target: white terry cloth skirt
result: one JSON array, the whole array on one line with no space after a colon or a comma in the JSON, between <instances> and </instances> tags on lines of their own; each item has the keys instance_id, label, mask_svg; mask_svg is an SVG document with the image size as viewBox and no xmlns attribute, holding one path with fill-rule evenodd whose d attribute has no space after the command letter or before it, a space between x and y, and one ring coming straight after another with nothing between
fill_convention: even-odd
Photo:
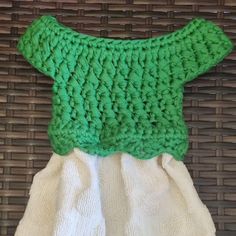
<instances>
[{"instance_id":1,"label":"white terry cloth skirt","mask_svg":"<svg viewBox=\"0 0 236 236\"><path fill-rule=\"evenodd\" d=\"M40 171L34 176L30 191L30 195L25 212L16 229L15 236L141 236L215 236L215 227L209 212L200 199L193 185L192 180L186 167L182 161L176 161L170 154L166 153L148 160L140 160L126 153L117 153L103 158L96 155L91 155L82 151L78 148L74 148L68 155L60 156L54 152L45 168Z\"/></svg>"}]
</instances>

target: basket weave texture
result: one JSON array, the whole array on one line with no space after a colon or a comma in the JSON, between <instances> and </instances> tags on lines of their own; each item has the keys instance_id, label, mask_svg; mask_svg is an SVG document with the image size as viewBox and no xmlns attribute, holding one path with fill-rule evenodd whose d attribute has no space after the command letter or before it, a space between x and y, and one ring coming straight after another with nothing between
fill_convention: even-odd
<instances>
[{"instance_id":1,"label":"basket weave texture","mask_svg":"<svg viewBox=\"0 0 236 236\"><path fill-rule=\"evenodd\" d=\"M115 0L100 1L88 0L80 1L72 0L64 1L60 0L56 1L43 0L33 1L13 1L1 0L0 5L0 103L0 236L13 236L17 225L22 217L29 198L28 194L34 175L40 170L45 167L52 153L47 133L47 129L51 114L51 90L53 81L36 70L20 55L16 48L17 41L26 28L36 17L46 14L54 15L59 21L75 30L95 36L130 39L155 37L171 32L183 26L194 17L200 16L213 21L223 29L233 41L235 41L236 23L236 1L230 0L213 1L215 0L191 0L129 1ZM184 116L189 128L190 146L185 161L200 197L207 206L211 213L217 229L217 236L236 236L236 53L234 51L216 66L206 73L185 85L184 100Z\"/></svg>"}]
</instances>

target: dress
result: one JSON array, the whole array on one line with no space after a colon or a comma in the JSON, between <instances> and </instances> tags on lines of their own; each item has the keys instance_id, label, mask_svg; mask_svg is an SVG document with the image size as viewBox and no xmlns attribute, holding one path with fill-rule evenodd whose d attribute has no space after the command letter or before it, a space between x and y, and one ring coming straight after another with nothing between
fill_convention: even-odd
<instances>
[{"instance_id":1,"label":"dress","mask_svg":"<svg viewBox=\"0 0 236 236\"><path fill-rule=\"evenodd\" d=\"M48 128L48 133L53 153L46 167L34 175L29 200L24 215L17 227L15 236L76 236L157 236L215 236L215 227L209 211L199 198L187 169L182 161L188 149L188 130L183 117L182 105L184 85L205 72L218 63L233 50L233 43L220 27L210 21L198 17L193 19L181 29L162 36L146 39L127 40L95 37L77 32L61 24L53 16L45 15L34 20L19 40L17 47L27 61L41 72L53 79L52 116Z\"/></svg>"}]
</instances>

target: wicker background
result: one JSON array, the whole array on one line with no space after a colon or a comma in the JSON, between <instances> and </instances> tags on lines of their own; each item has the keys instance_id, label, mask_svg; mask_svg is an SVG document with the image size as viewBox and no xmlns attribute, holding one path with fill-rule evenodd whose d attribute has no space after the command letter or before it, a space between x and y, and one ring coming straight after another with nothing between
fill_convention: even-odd
<instances>
[{"instance_id":1,"label":"wicker background","mask_svg":"<svg viewBox=\"0 0 236 236\"><path fill-rule=\"evenodd\" d=\"M192 18L196 16L201 16L216 22L235 43L236 23L236 0L169 0L151 1L139 0L135 1L129 0L103 1L85 0L51 1L47 0L29 1L6 1L0 0L0 7L0 138L0 235L12 236L19 221L23 215L28 199L28 194L34 174L45 167L52 153L46 131L50 117L51 107L51 92L52 80L48 77L44 76L29 65L16 50L16 44L19 37L34 18L44 14L53 14L58 20L74 29L91 35L118 38L146 38L165 34L183 26ZM208 207L216 224L218 236L236 236L236 55L235 50L220 63L205 74L186 84L185 88L184 109L185 118L189 128L190 138L190 147L186 157L186 163L201 199Z\"/></svg>"}]
</instances>

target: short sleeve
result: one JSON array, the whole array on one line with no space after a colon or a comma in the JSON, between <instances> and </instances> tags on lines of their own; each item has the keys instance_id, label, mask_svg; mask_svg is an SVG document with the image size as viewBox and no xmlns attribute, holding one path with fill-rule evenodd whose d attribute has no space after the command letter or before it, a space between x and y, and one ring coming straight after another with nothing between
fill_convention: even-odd
<instances>
[{"instance_id":1,"label":"short sleeve","mask_svg":"<svg viewBox=\"0 0 236 236\"><path fill-rule=\"evenodd\" d=\"M53 42L54 44L52 32L49 31L45 24L47 17L43 16L39 16L41 17L35 19L26 29L25 31L20 37L17 44L17 48L18 50L30 64L38 70L45 75L49 76L54 79L56 67L55 66L55 55L53 49Z\"/></svg>"},{"instance_id":2,"label":"short sleeve","mask_svg":"<svg viewBox=\"0 0 236 236\"><path fill-rule=\"evenodd\" d=\"M202 74L208 71L224 59L228 55L233 51L234 45L228 35L217 25L213 22L209 20L202 18L198 18L198 26L191 31L181 42L180 50L178 55L181 55L181 59L183 71L183 75L181 80L183 84L189 81L193 80Z\"/></svg>"}]
</instances>

